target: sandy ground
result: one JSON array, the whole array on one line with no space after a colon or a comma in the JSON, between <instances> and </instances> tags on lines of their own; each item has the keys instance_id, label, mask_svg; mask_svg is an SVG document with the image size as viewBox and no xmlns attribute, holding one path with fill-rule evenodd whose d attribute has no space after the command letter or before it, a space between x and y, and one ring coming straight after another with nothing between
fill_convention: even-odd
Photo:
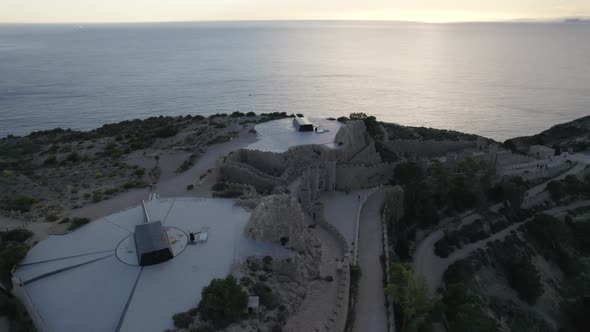
<instances>
[{"instance_id":1,"label":"sandy ground","mask_svg":"<svg viewBox=\"0 0 590 332\"><path fill-rule=\"evenodd\" d=\"M163 197L183 197L187 196L200 197L210 197L209 185L199 185L206 180L199 180L201 175L214 168L218 158L238 149L243 148L257 140L256 135L245 132L228 142L211 146L196 162L194 166L185 172L177 174L173 172L178 167L179 158L172 158L168 159L166 154L161 154L159 164L163 171L159 182L151 188L134 189L120 194L107 200L87 205L71 212L71 217L85 217L94 220L139 204L150 195L152 191ZM38 222L34 223L26 223L26 228L35 233L35 241L43 240L50 234L63 234L67 228L67 224ZM24 225L25 222L0 216L0 228L12 228ZM187 192L187 185L194 184L196 188Z\"/></svg>"},{"instance_id":2,"label":"sandy ground","mask_svg":"<svg viewBox=\"0 0 590 332\"><path fill-rule=\"evenodd\" d=\"M343 253L336 239L320 227L316 227L313 232L320 242L322 246L322 260L320 268L320 272L321 276L333 276L335 279L331 282L320 280L313 281L309 284L306 296L298 312L293 315L289 318L283 331L313 331L317 328L321 328L331 314L337 300L338 292L339 276L337 272L337 260L342 259Z\"/></svg>"},{"instance_id":3,"label":"sandy ground","mask_svg":"<svg viewBox=\"0 0 590 332\"><path fill-rule=\"evenodd\" d=\"M5 230L21 227L27 224L25 222L21 220L11 218L3 216L0 216L0 231Z\"/></svg>"},{"instance_id":4,"label":"sandy ground","mask_svg":"<svg viewBox=\"0 0 590 332\"><path fill-rule=\"evenodd\" d=\"M383 279L383 269L379 258L383 254L382 233L381 209L385 201L385 190L382 189L370 196L363 207L361 214L359 241L359 266L362 274L359 285L358 298L355 309L356 313L353 329L354 332L362 332L366 331L379 332L388 330L387 325L388 319L385 304L385 297Z\"/></svg>"}]
</instances>

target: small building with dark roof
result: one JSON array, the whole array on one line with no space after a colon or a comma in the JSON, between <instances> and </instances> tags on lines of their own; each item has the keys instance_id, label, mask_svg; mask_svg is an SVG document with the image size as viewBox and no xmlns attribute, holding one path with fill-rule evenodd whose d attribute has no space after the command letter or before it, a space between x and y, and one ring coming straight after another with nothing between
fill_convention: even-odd
<instances>
[{"instance_id":1,"label":"small building with dark roof","mask_svg":"<svg viewBox=\"0 0 590 332\"><path fill-rule=\"evenodd\" d=\"M314 131L314 128L313 123L303 116L299 116L298 114L294 114L293 126L298 130L296 131Z\"/></svg>"},{"instance_id":2,"label":"small building with dark roof","mask_svg":"<svg viewBox=\"0 0 590 332\"><path fill-rule=\"evenodd\" d=\"M145 266L158 264L174 258L166 233L160 220L154 222L143 223L135 226L134 238L136 247L137 258L139 266Z\"/></svg>"}]
</instances>

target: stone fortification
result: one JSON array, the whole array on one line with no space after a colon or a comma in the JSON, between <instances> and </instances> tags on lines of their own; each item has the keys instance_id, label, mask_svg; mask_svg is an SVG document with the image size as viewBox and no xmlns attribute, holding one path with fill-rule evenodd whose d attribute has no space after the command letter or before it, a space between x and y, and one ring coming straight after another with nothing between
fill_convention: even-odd
<instances>
[{"instance_id":1,"label":"stone fortification","mask_svg":"<svg viewBox=\"0 0 590 332\"><path fill-rule=\"evenodd\" d=\"M285 171L288 165L286 159L286 155L282 153L269 152L254 150L247 150L241 149L230 154L227 158L228 161L246 164L251 166L263 172L276 177L280 177Z\"/></svg>"},{"instance_id":2,"label":"stone fortification","mask_svg":"<svg viewBox=\"0 0 590 332\"><path fill-rule=\"evenodd\" d=\"M338 161L341 163L362 163L366 164L379 163L382 161L380 156L375 149L374 141L366 131L366 127L363 121L352 121L340 129L336 135L334 142L338 148Z\"/></svg>"},{"instance_id":3,"label":"stone fortification","mask_svg":"<svg viewBox=\"0 0 590 332\"><path fill-rule=\"evenodd\" d=\"M380 156L375 148L375 143L367 133L363 121L352 121L340 129L336 135L335 142L336 147L332 149L323 145L306 145L294 147L283 153L278 153L249 150L238 150L226 158L220 165L219 180L224 182L243 183L253 186L260 193L270 193L277 186L287 186L300 178L298 194L293 196L298 197L306 211L310 212L311 204L317 197L318 192L338 189L345 190L351 190L369 187L385 183L391 178L393 167L383 163ZM349 169L341 166L354 166Z\"/></svg>"},{"instance_id":4,"label":"stone fortification","mask_svg":"<svg viewBox=\"0 0 590 332\"><path fill-rule=\"evenodd\" d=\"M218 179L224 182L239 183L246 184L251 186L261 193L269 193L277 186L287 184L279 178L273 176L265 173L247 164L227 161L220 166Z\"/></svg>"},{"instance_id":5,"label":"stone fortification","mask_svg":"<svg viewBox=\"0 0 590 332\"><path fill-rule=\"evenodd\" d=\"M387 147L399 155L405 157L417 156L422 157L436 157L443 156L449 153L456 152L467 149L473 149L477 148L477 141L444 141L426 140L422 141L418 140L394 140L386 143Z\"/></svg>"},{"instance_id":6,"label":"stone fortification","mask_svg":"<svg viewBox=\"0 0 590 332\"><path fill-rule=\"evenodd\" d=\"M379 185L388 183L393 176L394 164L384 163L373 165L355 165L345 164L336 166L336 190L352 190L375 187Z\"/></svg>"},{"instance_id":7,"label":"stone fortification","mask_svg":"<svg viewBox=\"0 0 590 332\"><path fill-rule=\"evenodd\" d=\"M250 219L246 228L247 234L252 238L259 241L279 243L286 242L286 246L292 248L299 253L306 253L310 248L310 246L315 240L308 230L303 211L296 198L283 194L266 196L252 212Z\"/></svg>"}]
</instances>

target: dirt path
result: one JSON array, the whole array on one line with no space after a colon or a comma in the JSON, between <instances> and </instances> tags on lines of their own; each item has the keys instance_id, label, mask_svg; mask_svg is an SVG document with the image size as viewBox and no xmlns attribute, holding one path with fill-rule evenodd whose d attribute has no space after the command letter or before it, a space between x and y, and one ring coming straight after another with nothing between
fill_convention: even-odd
<instances>
[{"instance_id":1,"label":"dirt path","mask_svg":"<svg viewBox=\"0 0 590 332\"><path fill-rule=\"evenodd\" d=\"M442 281L442 277L448 266L459 259L466 252L463 252L454 257L454 254L468 247L467 245L460 250L456 251L450 256L446 258L442 258L436 255L434 251L434 244L443 237L444 233L442 229L438 229L432 233L421 242L415 251L413 263L413 269L416 275L421 275L425 278L431 294L432 296L434 294ZM461 225L465 225L481 217L477 214L471 214L462 219Z\"/></svg>"},{"instance_id":2,"label":"dirt path","mask_svg":"<svg viewBox=\"0 0 590 332\"><path fill-rule=\"evenodd\" d=\"M382 189L370 196L366 202L361 212L359 243L358 245L359 259L358 263L362 274L359 285L358 298L355 309L356 311L353 332L362 332L366 331L377 332L386 332L388 320L385 304L385 298L383 280L383 269L380 261L380 257L383 252L382 240L381 209L385 201L385 190Z\"/></svg>"}]
</instances>

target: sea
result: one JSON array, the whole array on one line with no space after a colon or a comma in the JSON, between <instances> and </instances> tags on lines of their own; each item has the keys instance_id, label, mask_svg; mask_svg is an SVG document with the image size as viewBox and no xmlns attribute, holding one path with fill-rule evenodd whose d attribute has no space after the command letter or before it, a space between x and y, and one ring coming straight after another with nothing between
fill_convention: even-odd
<instances>
[{"instance_id":1,"label":"sea","mask_svg":"<svg viewBox=\"0 0 590 332\"><path fill-rule=\"evenodd\" d=\"M590 23L481 23L435 24L394 22L306 21L302 22L238 22L66 25L0 25L0 136L21 135L56 127L89 130L107 123L163 115L207 115L223 112L297 112L313 117L337 117L360 111L375 116L380 120L407 125L450 129L482 135L498 140L537 133L551 126L590 114Z\"/></svg>"}]
</instances>

